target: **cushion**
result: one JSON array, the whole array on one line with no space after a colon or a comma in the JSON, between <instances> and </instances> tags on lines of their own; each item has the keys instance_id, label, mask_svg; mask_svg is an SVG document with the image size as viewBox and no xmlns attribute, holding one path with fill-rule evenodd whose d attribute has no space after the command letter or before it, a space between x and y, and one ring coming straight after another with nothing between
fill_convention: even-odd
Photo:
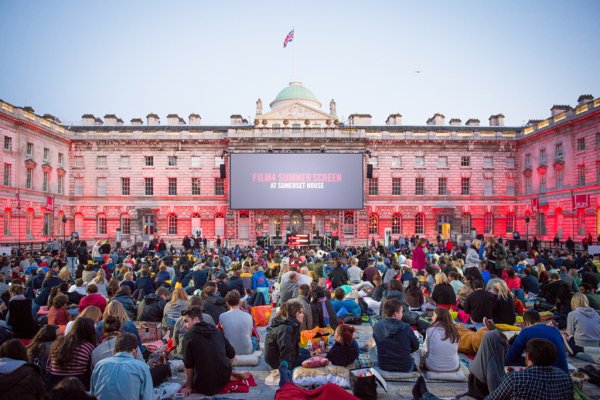
<instances>
[{"instance_id":1,"label":"cushion","mask_svg":"<svg viewBox=\"0 0 600 400\"><path fill-rule=\"evenodd\" d=\"M315 356L305 360L302 364L302 366L308 368L313 368L324 367L328 365L329 364L329 360L327 358L319 356Z\"/></svg>"},{"instance_id":2,"label":"cushion","mask_svg":"<svg viewBox=\"0 0 600 400\"><path fill-rule=\"evenodd\" d=\"M461 368L455 372L438 372L428 371L424 372L425 378L429 381L445 381L468 382L468 368L466 375L463 369L463 365L461 363Z\"/></svg>"},{"instance_id":3,"label":"cushion","mask_svg":"<svg viewBox=\"0 0 600 400\"><path fill-rule=\"evenodd\" d=\"M254 366L258 365L260 356L261 356L262 352L263 351L257 350L251 354L245 355L236 355L234 359L233 364L235 366Z\"/></svg>"},{"instance_id":4,"label":"cushion","mask_svg":"<svg viewBox=\"0 0 600 400\"><path fill-rule=\"evenodd\" d=\"M415 371L405 373L403 372L398 372L386 371L379 368L375 368L386 381L399 382L411 382L416 380L420 376L420 372L415 370Z\"/></svg>"},{"instance_id":5,"label":"cushion","mask_svg":"<svg viewBox=\"0 0 600 400\"><path fill-rule=\"evenodd\" d=\"M350 388L349 375L349 371L344 367L340 367L332 365L329 365L325 367L313 368L297 367L293 372L292 377L295 384L303 386L321 386L331 382L343 388Z\"/></svg>"}]
</instances>

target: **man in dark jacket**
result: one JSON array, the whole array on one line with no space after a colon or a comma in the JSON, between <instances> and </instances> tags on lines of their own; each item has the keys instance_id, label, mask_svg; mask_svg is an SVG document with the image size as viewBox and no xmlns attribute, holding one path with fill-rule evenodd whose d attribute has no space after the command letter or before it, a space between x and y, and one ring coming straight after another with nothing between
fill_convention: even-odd
<instances>
[{"instance_id":1,"label":"man in dark jacket","mask_svg":"<svg viewBox=\"0 0 600 400\"><path fill-rule=\"evenodd\" d=\"M40 399L44 398L45 387L40 370L37 366L28 362L27 351L24 345L17 339L10 339L3 344L0 348L0 388L2 388L1 399L18 399L22 400L33 399Z\"/></svg>"},{"instance_id":2,"label":"man in dark jacket","mask_svg":"<svg viewBox=\"0 0 600 400\"><path fill-rule=\"evenodd\" d=\"M289 367L293 368L300 365L306 359L310 357L307 351L299 352L300 332L300 325L304 319L304 314L303 307L299 302L291 301L282 305L282 315L274 318L271 322L265 341L265 360L272 368L277 369L282 361L286 361Z\"/></svg>"},{"instance_id":3,"label":"man in dark jacket","mask_svg":"<svg viewBox=\"0 0 600 400\"><path fill-rule=\"evenodd\" d=\"M222 297L225 298L230 289L229 285L226 283L227 275L226 273L222 272L218 274L217 279L217 289Z\"/></svg>"},{"instance_id":4,"label":"man in dark jacket","mask_svg":"<svg viewBox=\"0 0 600 400\"><path fill-rule=\"evenodd\" d=\"M112 300L120 302L125 310L130 320L136 320L137 314L137 307L135 303L131 297L131 290L129 286L125 285L121 286Z\"/></svg>"},{"instance_id":5,"label":"man in dark jacket","mask_svg":"<svg viewBox=\"0 0 600 400\"><path fill-rule=\"evenodd\" d=\"M155 322L160 322L162 321L164 309L166 305L166 301L168 297L168 289L164 287L160 287L153 293L146 295L138 307L137 318L138 321Z\"/></svg>"},{"instance_id":6,"label":"man in dark jacket","mask_svg":"<svg viewBox=\"0 0 600 400\"><path fill-rule=\"evenodd\" d=\"M485 285L482 280L476 279L473 283L474 292L467 297L464 304L464 311L471 315L471 321L478 323L482 323L484 318L493 318L495 299L493 294L485 290Z\"/></svg>"},{"instance_id":7,"label":"man in dark jacket","mask_svg":"<svg viewBox=\"0 0 600 400\"><path fill-rule=\"evenodd\" d=\"M235 351L222 332L213 325L203 321L201 307L193 306L182 312L184 324L188 330L184 337L183 347L184 363L186 370L186 381L183 387L183 393L188 396L193 390L204 395L211 396L220 392L231 379L247 378L247 374L233 372L231 363L235 357Z\"/></svg>"},{"instance_id":8,"label":"man in dark jacket","mask_svg":"<svg viewBox=\"0 0 600 400\"><path fill-rule=\"evenodd\" d=\"M233 276L232 276L228 279L227 284L229 288L229 290L233 290L233 289L237 290L243 298L245 294L245 290L244 283L240 276L240 270L237 270L233 272Z\"/></svg>"},{"instance_id":9,"label":"man in dark jacket","mask_svg":"<svg viewBox=\"0 0 600 400\"><path fill-rule=\"evenodd\" d=\"M202 290L204 286L208 280L208 271L204 268L202 268L198 266L197 266L193 268L192 277L192 279L194 283L194 288Z\"/></svg>"},{"instance_id":10,"label":"man in dark jacket","mask_svg":"<svg viewBox=\"0 0 600 400\"><path fill-rule=\"evenodd\" d=\"M415 364L411 354L419 349L419 343L417 338L413 332L410 325L401 321L403 314L403 303L397 299L392 298L384 302L383 307L384 318L376 323L373 328L373 337L377 345L378 361L379 367L385 371L404 372L409 372L414 369Z\"/></svg>"},{"instance_id":11,"label":"man in dark jacket","mask_svg":"<svg viewBox=\"0 0 600 400\"><path fill-rule=\"evenodd\" d=\"M141 269L141 276L135 280L135 287L138 292L143 291L143 296L150 294L154 292L154 281L148 275L148 271L145 269ZM139 297L136 298L139 300Z\"/></svg>"},{"instance_id":12,"label":"man in dark jacket","mask_svg":"<svg viewBox=\"0 0 600 400\"><path fill-rule=\"evenodd\" d=\"M342 268L343 263L341 261L337 261L337 265L331 272L329 277L332 284L332 288L335 289L340 286L344 285L348 283L348 276L346 270Z\"/></svg>"}]
</instances>

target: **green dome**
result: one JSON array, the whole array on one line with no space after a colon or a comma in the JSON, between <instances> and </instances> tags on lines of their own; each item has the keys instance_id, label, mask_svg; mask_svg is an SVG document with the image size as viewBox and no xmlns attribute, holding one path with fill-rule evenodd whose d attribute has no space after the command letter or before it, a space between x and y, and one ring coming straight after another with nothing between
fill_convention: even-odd
<instances>
[{"instance_id":1,"label":"green dome","mask_svg":"<svg viewBox=\"0 0 600 400\"><path fill-rule=\"evenodd\" d=\"M303 100L312 102L317 103L320 108L320 103L313 93L310 90L303 86L301 82L290 82L289 86L280 91L276 97L271 103L271 107L276 103L281 101L290 100Z\"/></svg>"}]
</instances>

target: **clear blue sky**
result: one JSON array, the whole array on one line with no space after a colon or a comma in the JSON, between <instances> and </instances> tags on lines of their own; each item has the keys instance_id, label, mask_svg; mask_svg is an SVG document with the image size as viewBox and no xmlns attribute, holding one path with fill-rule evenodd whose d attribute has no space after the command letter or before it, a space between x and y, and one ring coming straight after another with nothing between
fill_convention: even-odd
<instances>
[{"instance_id":1,"label":"clear blue sky","mask_svg":"<svg viewBox=\"0 0 600 400\"><path fill-rule=\"evenodd\" d=\"M575 104L578 96L585 93L600 97L600 0L418 1L164 1L20 1L0 0L0 98L18 106L32 105L38 114L51 113L66 122L78 123L85 112L101 116L113 112L126 121L155 111L165 123L167 114L176 113L187 119L189 113L198 112L206 124L228 124L230 113L254 117L256 99L260 97L267 106L292 77L292 47L296 45L298 78L319 97L325 111L331 98L336 99L338 115L345 116L355 112L373 114L374 124L383 124L388 114L400 111L406 124L422 124L437 111L448 118L479 118L485 126L489 115L504 112L507 125L520 126L530 118L546 118L553 104ZM296 40L287 50L282 48L283 38L295 26Z\"/></svg>"}]
</instances>

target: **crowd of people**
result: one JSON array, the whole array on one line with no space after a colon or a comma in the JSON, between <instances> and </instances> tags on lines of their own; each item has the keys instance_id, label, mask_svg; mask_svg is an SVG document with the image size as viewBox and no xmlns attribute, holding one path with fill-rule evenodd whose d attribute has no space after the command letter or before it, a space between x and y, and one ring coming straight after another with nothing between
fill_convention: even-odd
<instances>
[{"instance_id":1,"label":"crowd of people","mask_svg":"<svg viewBox=\"0 0 600 400\"><path fill-rule=\"evenodd\" d=\"M247 382L251 375L233 368L234 357L259 351L261 342L252 313L254 307L273 305L274 309L264 340L264 359L282 381L277 396L303 396L289 380L289 372L316 354L323 354L333 366L353 366L361 352L369 352L378 368L390 372L428 371L452 374L460 369L462 353L474 359L469 363L468 396L479 399L544 399L550 390L559 398L573 398L573 388L567 364L567 354L592 363L599 362L600 346L600 272L600 259L583 252L553 252L538 246L529 251L509 251L500 239L480 237L463 244L420 238L396 241L391 246L350 247L338 249L240 246L208 248L200 239L195 246L187 236L179 250L159 239L142 247L114 248L106 239L92 245L72 239L62 247L36 252L15 252L0 259L0 386L11 398L34 399L49 398L154 399L152 388L164 382L172 372L164 355L184 361L185 379L181 393L221 394L233 380ZM353 324L372 323L372 344L361 346L356 339ZM303 343L301 332L329 328L334 334L327 341ZM161 355L145 344L148 332L159 331L152 339L165 339L166 352ZM414 398L435 398L421 381L416 382ZM524 371L504 373L508 366L523 365Z\"/></svg>"}]
</instances>

